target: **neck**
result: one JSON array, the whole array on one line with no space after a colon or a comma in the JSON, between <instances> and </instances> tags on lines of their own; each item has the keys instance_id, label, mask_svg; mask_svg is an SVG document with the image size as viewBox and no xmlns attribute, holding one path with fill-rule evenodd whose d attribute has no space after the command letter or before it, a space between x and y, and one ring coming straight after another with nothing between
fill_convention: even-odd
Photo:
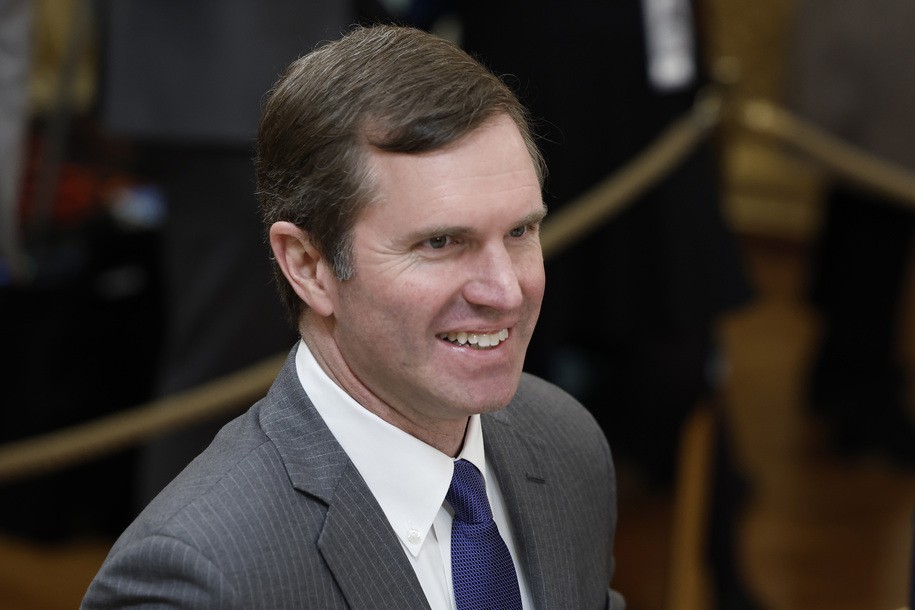
<instances>
[{"instance_id":1,"label":"neck","mask_svg":"<svg viewBox=\"0 0 915 610\"><path fill-rule=\"evenodd\" d=\"M383 420L451 457L455 457L460 453L469 419L465 417L443 420L421 417L415 412L408 414L394 407L364 385L348 365L329 332L322 318L310 324L301 324L301 335L318 364L334 383L342 389L361 406Z\"/></svg>"}]
</instances>

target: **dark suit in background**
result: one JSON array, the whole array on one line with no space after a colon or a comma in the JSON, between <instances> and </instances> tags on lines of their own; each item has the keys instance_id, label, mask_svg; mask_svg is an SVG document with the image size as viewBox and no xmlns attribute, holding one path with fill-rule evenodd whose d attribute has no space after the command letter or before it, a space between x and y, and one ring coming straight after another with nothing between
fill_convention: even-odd
<instances>
[{"instance_id":1,"label":"dark suit in background","mask_svg":"<svg viewBox=\"0 0 915 610\"><path fill-rule=\"evenodd\" d=\"M252 150L262 97L288 63L324 40L336 38L355 17L350 3L333 0L117 0L106 3L102 117L110 132L130 139L142 147L144 173L163 190L169 210L162 238L166 328L158 387L162 395L192 387L288 349L294 336L285 324L267 262L255 191ZM223 421L170 435L144 448L138 501L142 507L207 444Z\"/></svg>"}]
</instances>

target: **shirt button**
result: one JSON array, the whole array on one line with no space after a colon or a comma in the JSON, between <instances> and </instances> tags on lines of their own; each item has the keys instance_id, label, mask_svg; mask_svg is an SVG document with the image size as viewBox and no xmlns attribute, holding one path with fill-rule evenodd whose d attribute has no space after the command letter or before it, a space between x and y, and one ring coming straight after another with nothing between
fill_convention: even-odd
<instances>
[{"instance_id":1,"label":"shirt button","mask_svg":"<svg viewBox=\"0 0 915 610\"><path fill-rule=\"evenodd\" d=\"M415 529L408 532L407 537L408 541L412 544L419 544L421 540L421 536L419 532Z\"/></svg>"}]
</instances>

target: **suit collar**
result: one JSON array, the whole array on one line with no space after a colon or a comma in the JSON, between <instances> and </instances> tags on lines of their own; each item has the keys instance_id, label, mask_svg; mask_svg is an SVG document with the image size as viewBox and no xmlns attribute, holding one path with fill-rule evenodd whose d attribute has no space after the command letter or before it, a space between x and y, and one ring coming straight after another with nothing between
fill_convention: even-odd
<instances>
[{"instance_id":1,"label":"suit collar","mask_svg":"<svg viewBox=\"0 0 915 610\"><path fill-rule=\"evenodd\" d=\"M295 347L290 353L268 393L259 417L264 431L274 444L282 457L293 487L327 503L331 501L337 481L349 463L349 459L321 418L303 389L295 371Z\"/></svg>"}]
</instances>

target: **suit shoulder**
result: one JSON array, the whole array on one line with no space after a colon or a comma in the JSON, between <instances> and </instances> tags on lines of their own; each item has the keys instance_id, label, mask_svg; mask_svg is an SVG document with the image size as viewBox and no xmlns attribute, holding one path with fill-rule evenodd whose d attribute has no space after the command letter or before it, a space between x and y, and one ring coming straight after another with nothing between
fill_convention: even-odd
<instances>
[{"instance_id":1,"label":"suit shoulder","mask_svg":"<svg viewBox=\"0 0 915 610\"><path fill-rule=\"evenodd\" d=\"M549 444L560 443L598 445L606 446L606 437L593 416L579 401L560 387L541 378L526 373L522 375L517 393L509 405L500 413L494 414L497 418L530 435L547 440Z\"/></svg>"},{"instance_id":2,"label":"suit shoulder","mask_svg":"<svg viewBox=\"0 0 915 610\"><path fill-rule=\"evenodd\" d=\"M524 372L521 378L518 390L514 398L510 404L509 409L515 410L517 404L523 404L525 409L531 416L548 417L559 417L590 426L592 424L597 425L590 413L577 399L560 387L539 377Z\"/></svg>"},{"instance_id":3,"label":"suit shoulder","mask_svg":"<svg viewBox=\"0 0 915 610\"><path fill-rule=\"evenodd\" d=\"M120 543L160 535L174 535L177 530L188 543L203 547L220 538L208 536L212 523L232 524L231 531L243 531L262 519L267 519L271 510L275 510L280 497L293 494L282 457L273 443L259 426L257 409L253 408L228 424L217 434L212 443L154 498L122 536ZM268 503L265 498L275 499Z\"/></svg>"},{"instance_id":4,"label":"suit shoulder","mask_svg":"<svg viewBox=\"0 0 915 610\"><path fill-rule=\"evenodd\" d=\"M172 481L119 537L90 588L92 599L129 599L139 590L148 598L177 599L191 583L195 585L187 593L197 599L242 599L235 607L253 607L244 600L254 600L270 591L280 592L296 579L319 578L323 573L319 555L312 553L327 506L294 489L280 451L260 428L256 408L225 426L209 447ZM185 606L228 607L216 602L180 604ZM158 578L146 588L149 570L155 570Z\"/></svg>"}]
</instances>

